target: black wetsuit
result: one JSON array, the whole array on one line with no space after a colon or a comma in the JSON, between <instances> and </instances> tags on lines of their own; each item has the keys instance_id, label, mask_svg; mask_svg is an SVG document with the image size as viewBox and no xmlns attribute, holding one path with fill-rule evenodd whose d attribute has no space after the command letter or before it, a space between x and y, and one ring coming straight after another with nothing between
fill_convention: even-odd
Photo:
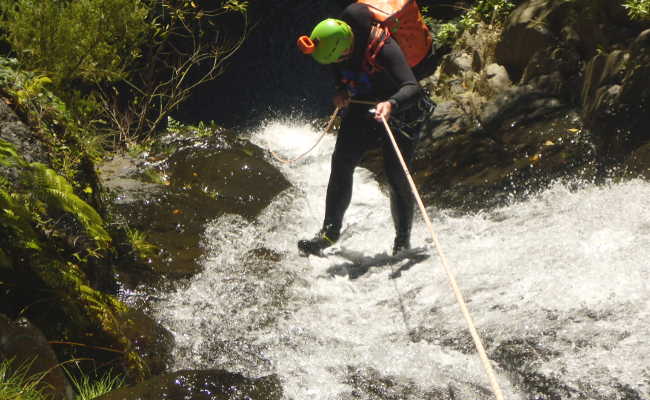
<instances>
[{"instance_id":1,"label":"black wetsuit","mask_svg":"<svg viewBox=\"0 0 650 400\"><path fill-rule=\"evenodd\" d=\"M351 93L353 100L390 101L393 106L389 122L404 159L410 168L419 137L423 119L423 108L417 104L425 99L414 74L397 42L390 37L377 56L377 64L381 67L381 71L368 75L363 66L372 19L372 15L365 5L356 3L347 7L339 18L351 25L355 38L354 51L351 59L334 65L334 72L340 88L342 78L350 81L347 88ZM414 210L414 198L407 179L382 123L376 121L370 111L371 105L352 103L344 112L334 152L332 156L331 171L327 192L325 217L322 232L334 240L338 239L344 215L351 201L354 168L359 164L364 153L373 148L382 146L385 172L390 186L391 209L396 231L395 247L408 247Z\"/></svg>"}]
</instances>

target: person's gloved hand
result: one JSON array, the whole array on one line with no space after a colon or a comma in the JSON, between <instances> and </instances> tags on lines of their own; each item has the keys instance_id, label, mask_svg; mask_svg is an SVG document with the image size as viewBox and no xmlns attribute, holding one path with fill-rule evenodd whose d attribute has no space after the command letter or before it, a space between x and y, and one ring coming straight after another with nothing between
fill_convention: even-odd
<instances>
[{"instance_id":1,"label":"person's gloved hand","mask_svg":"<svg viewBox=\"0 0 650 400\"><path fill-rule=\"evenodd\" d=\"M350 97L347 91L345 90L338 90L333 99L333 102L335 106L342 109L347 107L350 103Z\"/></svg>"},{"instance_id":2,"label":"person's gloved hand","mask_svg":"<svg viewBox=\"0 0 650 400\"><path fill-rule=\"evenodd\" d=\"M377 104L375 108L375 112L374 117L376 121L381 122L382 122L382 116L387 121L389 120L392 110L393 106L391 102L387 101L385 101Z\"/></svg>"}]
</instances>

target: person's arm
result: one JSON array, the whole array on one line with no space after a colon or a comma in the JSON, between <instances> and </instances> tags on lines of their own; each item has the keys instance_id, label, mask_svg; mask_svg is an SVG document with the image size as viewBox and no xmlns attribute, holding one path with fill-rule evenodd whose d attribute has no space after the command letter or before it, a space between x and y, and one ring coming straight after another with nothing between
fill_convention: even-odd
<instances>
[{"instance_id":1,"label":"person's arm","mask_svg":"<svg viewBox=\"0 0 650 400\"><path fill-rule=\"evenodd\" d=\"M390 118L390 114L404 108L408 108L416 102L420 92L420 88L411 68L408 64L402 51L396 41L390 38L385 44L379 54L379 63L394 82L398 90L390 96L387 100L378 104L376 108L375 119L381 122L381 114L386 119Z\"/></svg>"},{"instance_id":2,"label":"person's arm","mask_svg":"<svg viewBox=\"0 0 650 400\"><path fill-rule=\"evenodd\" d=\"M333 99L333 103L336 107L340 108L344 108L348 106L350 101L350 96L346 86L342 83L341 78L341 74L337 67L332 67L331 70L334 78L335 84L335 93Z\"/></svg>"}]
</instances>

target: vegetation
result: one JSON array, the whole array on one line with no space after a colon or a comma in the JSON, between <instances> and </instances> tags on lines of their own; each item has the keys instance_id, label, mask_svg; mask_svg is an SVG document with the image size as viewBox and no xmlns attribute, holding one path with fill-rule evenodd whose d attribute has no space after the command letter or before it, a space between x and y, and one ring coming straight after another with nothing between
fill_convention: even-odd
<instances>
[{"instance_id":1,"label":"vegetation","mask_svg":"<svg viewBox=\"0 0 650 400\"><path fill-rule=\"evenodd\" d=\"M21 244L24 248L38 251L42 250L41 239L44 235L37 235L36 230L43 232L48 231L48 235L54 235L57 230L56 224L47 216L68 213L83 225L89 238L94 242L97 250L107 247L111 240L109 235L104 228L102 219L93 208L74 193L71 185L61 176L51 169L40 163L28 163L16 153L15 149L7 142L0 139L0 164L9 167L20 167L21 174L16 185L10 185L7 179L3 178L0 182L0 205L2 209L0 216L0 225L7 231L7 236L14 238L15 242Z\"/></svg>"},{"instance_id":2,"label":"vegetation","mask_svg":"<svg viewBox=\"0 0 650 400\"><path fill-rule=\"evenodd\" d=\"M481 23L492 25L500 25L514 8L514 4L508 0L477 0L472 7L466 10L460 17L455 20L438 25L435 30L436 41L441 44L450 44L460 37L463 32L476 28Z\"/></svg>"},{"instance_id":3,"label":"vegetation","mask_svg":"<svg viewBox=\"0 0 650 400\"><path fill-rule=\"evenodd\" d=\"M17 54L24 68L54 79L56 87L65 87L76 81L96 83L106 81L113 81L125 78L130 64L140 56L140 48L149 27L146 21L148 10L141 1L127 0L107 0L103 1L83 0L69 2L28 0L2 0L1 4L5 19L6 38Z\"/></svg>"},{"instance_id":4,"label":"vegetation","mask_svg":"<svg viewBox=\"0 0 650 400\"><path fill-rule=\"evenodd\" d=\"M93 165L112 150L141 145L156 135L195 87L217 77L223 70L223 64L241 45L247 30L245 14L247 2L234 0L219 0L206 7L189 0L165 0L153 2L146 0L0 0L0 47L9 50L0 60L0 96L30 128L34 138L21 138L45 146L41 162L27 161L18 146L0 139L0 288L3 299L0 311L14 317L21 315L34 319L55 315L58 323L48 334L71 349L66 359L74 358L79 350L101 345L111 354L102 361L112 363L134 381L147 376L149 370L124 331L132 322L125 318L128 308L113 296L96 289L98 283L108 286L114 283L112 271L118 249L127 247L136 260L146 259L155 249L142 234L123 224L107 223ZM13 373L13 383L22 378L23 394L30 381L24 376ZM104 387L114 385L118 380L106 378Z\"/></svg>"},{"instance_id":5,"label":"vegetation","mask_svg":"<svg viewBox=\"0 0 650 400\"><path fill-rule=\"evenodd\" d=\"M80 377L73 374L66 369L66 373L77 394L74 400L90 400L96 398L121 387L124 383L124 379L118 375L112 374L110 371L104 375L96 376L91 376L86 374L79 367Z\"/></svg>"},{"instance_id":6,"label":"vegetation","mask_svg":"<svg viewBox=\"0 0 650 400\"><path fill-rule=\"evenodd\" d=\"M11 359L0 361L0 399L7 400L46 400L47 396L41 392L39 385L44 375L43 373L33 375L29 375L29 364L25 364L14 366Z\"/></svg>"},{"instance_id":7,"label":"vegetation","mask_svg":"<svg viewBox=\"0 0 650 400\"><path fill-rule=\"evenodd\" d=\"M7 400L46 400L51 397L44 391L42 381L47 372L30 374L30 364L26 363L18 365L11 359L0 360L0 399ZM93 376L84 374L82 370L79 370L80 375L76 376L65 369L67 375L72 385L76 392L75 400L91 400L122 386L124 382L123 378L109 372L105 375Z\"/></svg>"},{"instance_id":8,"label":"vegetation","mask_svg":"<svg viewBox=\"0 0 650 400\"><path fill-rule=\"evenodd\" d=\"M196 87L216 78L223 72L223 64L238 50L246 36L247 27L246 14L246 2L231 0L221 0L220 6L204 8L200 7L193 1L168 1L162 1L158 14L150 20L152 28L147 39L147 46L144 51L146 58L133 65L129 78L124 81L124 89L129 95L129 100L124 104L116 103L109 90L102 90L101 99L104 113L118 130L121 138L128 141L135 137L140 140L151 138L164 123L173 111L186 100ZM233 14L241 15L241 24L231 32L223 32L218 27L221 22Z\"/></svg>"},{"instance_id":9,"label":"vegetation","mask_svg":"<svg viewBox=\"0 0 650 400\"><path fill-rule=\"evenodd\" d=\"M650 20L650 0L625 0L623 6L627 10L629 15L632 19L639 20L643 20L647 21Z\"/></svg>"},{"instance_id":10,"label":"vegetation","mask_svg":"<svg viewBox=\"0 0 650 400\"><path fill-rule=\"evenodd\" d=\"M460 17L455 20L449 22L439 23L428 14L428 7L421 7L426 23L434 28L436 41L441 44L450 44L456 41L460 37L462 33L468 30L474 29L480 24L496 25L498 27L505 19L515 7L514 3L509 0L475 0L472 7L468 8ZM650 0L623 0L622 5L627 11L630 18L635 20L646 21L650 20ZM577 1L575 0L564 0L567 1Z\"/></svg>"},{"instance_id":11,"label":"vegetation","mask_svg":"<svg viewBox=\"0 0 650 400\"><path fill-rule=\"evenodd\" d=\"M19 175L13 183L4 177L0 183L0 228L3 234L0 240L0 281L7 278L36 280L43 290L55 296L58 307L82 330L98 330L124 355L126 368L135 376L146 376L146 367L130 341L122 334L123 326L118 316L126 311L126 307L113 297L92 288L86 273L98 260L107 255L112 238L105 228L103 220L96 210L74 193L72 186L63 177L41 163L27 163L8 142L0 139L0 166L16 168ZM71 245L69 239L74 236L74 241ZM76 229L75 224L83 229Z\"/></svg>"},{"instance_id":12,"label":"vegetation","mask_svg":"<svg viewBox=\"0 0 650 400\"><path fill-rule=\"evenodd\" d=\"M190 0L165 0L158 2L123 0L83 0L71 2L54 0L0 0L5 36L15 55L21 70L28 71L43 84L50 83L52 92L64 101L68 113L79 128L102 135L108 133L114 138L113 143L121 145L152 137L164 124L169 114L185 101L194 88L216 78L223 70L223 64L239 48L245 37L247 29L245 14L247 2L234 0L220 0L205 8ZM234 14L241 17L239 24L229 20ZM227 21L230 25L227 32L220 27Z\"/></svg>"}]
</instances>

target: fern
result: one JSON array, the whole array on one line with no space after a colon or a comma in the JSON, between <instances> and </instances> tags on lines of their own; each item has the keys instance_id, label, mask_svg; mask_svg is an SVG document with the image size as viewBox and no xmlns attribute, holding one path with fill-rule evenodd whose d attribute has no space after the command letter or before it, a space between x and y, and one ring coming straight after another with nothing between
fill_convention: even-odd
<instances>
[{"instance_id":1,"label":"fern","mask_svg":"<svg viewBox=\"0 0 650 400\"><path fill-rule=\"evenodd\" d=\"M0 189L0 226L4 227L14 234L23 247L34 250L40 250L41 246L36 233L33 229L31 223L32 218L28 209L22 204L16 201L9 193L4 190Z\"/></svg>"},{"instance_id":2,"label":"fern","mask_svg":"<svg viewBox=\"0 0 650 400\"><path fill-rule=\"evenodd\" d=\"M55 210L61 210L72 214L84 227L91 238L101 247L105 247L111 240L110 236L104 228L103 220L96 210L74 193L73 188L66 179L41 163L28 163L19 155L10 143L0 139L0 165L11 166L20 166L24 168L22 178L26 181L25 185L32 188L31 196L41 201L49 208ZM14 200L12 196L4 190L0 190L0 225L8 227L19 234L18 236L25 239L23 244L34 249L40 248L36 240L36 235L30 224L33 218L29 210Z\"/></svg>"},{"instance_id":3,"label":"fern","mask_svg":"<svg viewBox=\"0 0 650 400\"><path fill-rule=\"evenodd\" d=\"M31 163L30 168L27 173L34 185L34 189L33 196L50 207L68 212L75 216L85 228L88 233L99 245L103 247L111 241L110 236L104 228L102 219L95 209L75 194L72 187L65 178L59 175L53 170L40 163Z\"/></svg>"},{"instance_id":4,"label":"fern","mask_svg":"<svg viewBox=\"0 0 650 400\"><path fill-rule=\"evenodd\" d=\"M4 140L0 139L0 165L8 166L12 166L19 165L23 166L27 164L17 153L13 146L8 142Z\"/></svg>"}]
</instances>

